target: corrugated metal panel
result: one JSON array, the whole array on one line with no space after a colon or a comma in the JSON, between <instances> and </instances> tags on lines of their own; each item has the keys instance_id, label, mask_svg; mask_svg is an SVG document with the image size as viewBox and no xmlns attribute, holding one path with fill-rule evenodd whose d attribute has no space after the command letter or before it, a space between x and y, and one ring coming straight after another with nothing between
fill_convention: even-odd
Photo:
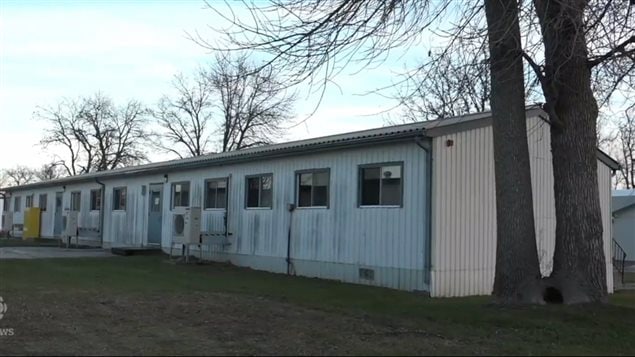
<instances>
[{"instance_id":1,"label":"corrugated metal panel","mask_svg":"<svg viewBox=\"0 0 635 357\"><path fill-rule=\"evenodd\" d=\"M258 268L277 271L286 257L288 231L292 216L287 210L287 203L294 203L296 170L319 168L330 168L330 209L300 208L293 213L291 232L291 253L297 275L313 276L413 290L426 290L426 222L425 211L426 153L412 142L357 149L211 168L204 170L170 173L169 182L189 180L194 196L198 201L202 196L204 179L230 176L229 229L232 233L232 245L224 250L226 255L208 253L209 259L250 261L236 258L247 256L270 257L269 265L262 260L258 260ZM358 164L403 161L404 202L402 208L357 208ZM274 209L244 209L245 175L273 173ZM222 212L203 210L203 226L222 227ZM378 268L374 283L361 281L358 276L358 267ZM163 219L163 246L169 246L172 219ZM378 272L383 269L385 277Z\"/></svg>"},{"instance_id":2,"label":"corrugated metal panel","mask_svg":"<svg viewBox=\"0 0 635 357\"><path fill-rule=\"evenodd\" d=\"M635 261L635 206L624 208L619 212L615 212L615 206L613 206L614 216L612 230L612 236L623 249L627 255L625 260L631 261Z\"/></svg>"},{"instance_id":3,"label":"corrugated metal panel","mask_svg":"<svg viewBox=\"0 0 635 357\"><path fill-rule=\"evenodd\" d=\"M614 280L612 260L612 243L613 231L611 209L611 186L612 173L610 168L601 162L598 162L598 178L603 229L604 249L607 268L607 287L610 294L614 291Z\"/></svg>"},{"instance_id":4,"label":"corrugated metal panel","mask_svg":"<svg viewBox=\"0 0 635 357\"><path fill-rule=\"evenodd\" d=\"M104 182L106 185L104 210L105 208L104 223L104 241L106 246L143 246L147 244L147 208L148 204L147 185L150 183L161 182L163 178L148 177L150 178L140 178L125 180L115 180ZM113 211L113 188L125 187L127 191L127 198L126 209ZM144 194L143 186L146 186Z\"/></svg>"},{"instance_id":5,"label":"corrugated metal panel","mask_svg":"<svg viewBox=\"0 0 635 357\"><path fill-rule=\"evenodd\" d=\"M39 198L40 194L47 194L47 205L46 210L41 212L41 222L40 237L53 237L53 224L55 197L55 188L47 188L43 189L38 189L15 192L9 200L10 204L10 210L12 213L14 209L13 205L14 203L13 197L20 196L21 197L21 203L22 207L20 212L13 212L13 218L14 224L23 224L25 198L24 197L28 195L33 195L34 199L33 204L34 207L39 207Z\"/></svg>"},{"instance_id":6,"label":"corrugated metal panel","mask_svg":"<svg viewBox=\"0 0 635 357\"><path fill-rule=\"evenodd\" d=\"M553 268L553 255L555 247L555 231L556 227L555 208L553 189L554 186L551 154L550 133L550 129L549 124L537 118L528 121L528 139L530 160L532 179L532 187L537 247L541 271L544 276L550 275Z\"/></svg>"},{"instance_id":7,"label":"corrugated metal panel","mask_svg":"<svg viewBox=\"0 0 635 357\"><path fill-rule=\"evenodd\" d=\"M433 191L432 262L431 293L435 296L448 296L482 294L487 294L495 261L495 241L489 238L495 236L494 168L491 157L493 150L491 128L481 128L473 130L439 137L433 141ZM453 140L453 146L446 146L447 140Z\"/></svg>"},{"instance_id":8,"label":"corrugated metal panel","mask_svg":"<svg viewBox=\"0 0 635 357\"><path fill-rule=\"evenodd\" d=\"M433 206L432 273L431 296L449 296L486 295L491 293L494 279L496 243L495 198L492 128L488 127L438 137L433 140ZM540 259L541 272L546 275L552 271L552 260L555 243L555 208L553 196L553 178L551 158L549 125L539 118L530 118L528 122L528 139L531 167L532 183L538 254ZM610 227L610 170L603 162L598 162L599 183L604 227ZM605 251L608 258L610 253L610 228L604 231ZM612 291L612 266L609 258L607 264L609 291ZM446 147L447 139L454 140L454 146Z\"/></svg>"},{"instance_id":9,"label":"corrugated metal panel","mask_svg":"<svg viewBox=\"0 0 635 357\"><path fill-rule=\"evenodd\" d=\"M287 204L295 201L295 170L330 167L330 209L298 209L293 213L292 228L292 257L297 274L411 290L427 290L427 267L426 184L426 153L411 141L402 143L277 159L170 173L164 187L162 246L167 249L171 241L172 213L170 206L171 183L190 180L192 205L202 205L204 179L230 176L229 209L228 221L232 244L222 255L207 250L207 259L227 260L261 269L279 272L286 270L287 238L291 215L287 210ZM148 199L147 184L166 182L162 174L105 180L104 246L142 246L147 244ZM358 164L403 161L403 208L357 208ZM248 210L244 208L245 175L273 173L274 204L272 210ZM97 182L67 185L63 198L63 208L70 208L70 192L80 190L82 194L80 226L98 226L98 212L90 212L90 190L100 188ZM222 230L224 211L203 210L203 226L214 231ZM125 211L112 211L113 191L115 187L127 187L127 206ZM359 278L358 269L363 267L375 270L375 281L364 281ZM53 215L56 186L46 190L49 194L49 214ZM52 219L47 231L53 232Z\"/></svg>"}]
</instances>

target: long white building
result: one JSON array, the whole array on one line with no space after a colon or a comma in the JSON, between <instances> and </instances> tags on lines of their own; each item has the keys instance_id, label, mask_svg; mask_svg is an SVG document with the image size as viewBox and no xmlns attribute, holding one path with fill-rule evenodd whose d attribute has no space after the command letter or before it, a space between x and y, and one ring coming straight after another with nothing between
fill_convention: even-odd
<instances>
[{"instance_id":1,"label":"long white building","mask_svg":"<svg viewBox=\"0 0 635 357\"><path fill-rule=\"evenodd\" d=\"M41 207L41 237L55 237L61 235L64 211L78 211L80 232L90 232L103 247L134 246L160 246L166 252L170 251L174 237L173 216L185 207L201 207L202 232L228 232L227 245L203 245L203 258L274 272L286 273L408 290L427 291L433 296L458 296L491 294L494 279L496 228L492 129L490 112L454 118L395 126L267 146L234 152L150 164L82 175L4 189L7 196L5 211L12 216L13 228L19 230L25 206ZM529 107L527 114L537 240L542 272L548 274L551 269L555 230L552 164L550 149L550 127L545 113L539 107ZM618 163L598 150L598 171L609 291L613 289L611 254L611 176Z\"/></svg>"}]
</instances>

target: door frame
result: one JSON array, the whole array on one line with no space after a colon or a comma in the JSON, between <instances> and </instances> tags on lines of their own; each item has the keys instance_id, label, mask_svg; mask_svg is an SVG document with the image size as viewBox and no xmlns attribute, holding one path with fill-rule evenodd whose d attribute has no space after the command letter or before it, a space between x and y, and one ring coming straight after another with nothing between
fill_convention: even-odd
<instances>
[{"instance_id":1,"label":"door frame","mask_svg":"<svg viewBox=\"0 0 635 357\"><path fill-rule=\"evenodd\" d=\"M53 198L54 202L53 219L53 236L58 237L62 235L63 227L64 223L63 222L63 205L64 191L56 191ZM60 198L60 204L58 210L57 200L59 194ZM58 221L57 217L59 213L60 217L59 224L58 228Z\"/></svg>"},{"instance_id":2,"label":"door frame","mask_svg":"<svg viewBox=\"0 0 635 357\"><path fill-rule=\"evenodd\" d=\"M147 230L145 235L145 239L146 245L151 246L161 246L162 244L163 221L164 217L164 207L165 201L164 194L165 182L152 182L148 184L147 195L148 197L146 202L148 203L146 216L148 220ZM152 206L152 201L151 186L156 186L161 185L160 196L160 205L161 223L160 227L161 235L158 243L154 242L150 242L149 237L151 229L150 228L151 224L150 217Z\"/></svg>"}]
</instances>

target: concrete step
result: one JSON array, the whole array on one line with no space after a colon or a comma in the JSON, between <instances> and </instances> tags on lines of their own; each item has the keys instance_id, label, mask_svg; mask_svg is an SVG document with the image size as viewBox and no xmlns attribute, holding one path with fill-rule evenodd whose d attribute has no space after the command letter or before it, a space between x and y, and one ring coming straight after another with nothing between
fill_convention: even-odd
<instances>
[{"instance_id":1,"label":"concrete step","mask_svg":"<svg viewBox=\"0 0 635 357\"><path fill-rule=\"evenodd\" d=\"M111 247L111 253L113 254L126 256L133 255L159 255L163 254L162 250L158 247Z\"/></svg>"}]
</instances>

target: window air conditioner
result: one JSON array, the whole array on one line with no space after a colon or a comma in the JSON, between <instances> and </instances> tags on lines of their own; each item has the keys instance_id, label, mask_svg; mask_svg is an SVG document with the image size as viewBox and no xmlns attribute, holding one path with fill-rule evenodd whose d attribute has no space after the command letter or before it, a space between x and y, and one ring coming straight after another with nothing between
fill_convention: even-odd
<instances>
[{"instance_id":1,"label":"window air conditioner","mask_svg":"<svg viewBox=\"0 0 635 357\"><path fill-rule=\"evenodd\" d=\"M12 231L13 219L13 212L8 211L4 211L2 215L2 229L0 229L4 232L8 232Z\"/></svg>"},{"instance_id":2,"label":"window air conditioner","mask_svg":"<svg viewBox=\"0 0 635 357\"><path fill-rule=\"evenodd\" d=\"M78 222L78 211L65 211L63 217L63 229L62 234L66 237L73 237L77 236Z\"/></svg>"},{"instance_id":3,"label":"window air conditioner","mask_svg":"<svg viewBox=\"0 0 635 357\"><path fill-rule=\"evenodd\" d=\"M197 244L200 242L201 224L201 207L179 207L174 210L172 226L172 231L173 243L178 244Z\"/></svg>"}]
</instances>

